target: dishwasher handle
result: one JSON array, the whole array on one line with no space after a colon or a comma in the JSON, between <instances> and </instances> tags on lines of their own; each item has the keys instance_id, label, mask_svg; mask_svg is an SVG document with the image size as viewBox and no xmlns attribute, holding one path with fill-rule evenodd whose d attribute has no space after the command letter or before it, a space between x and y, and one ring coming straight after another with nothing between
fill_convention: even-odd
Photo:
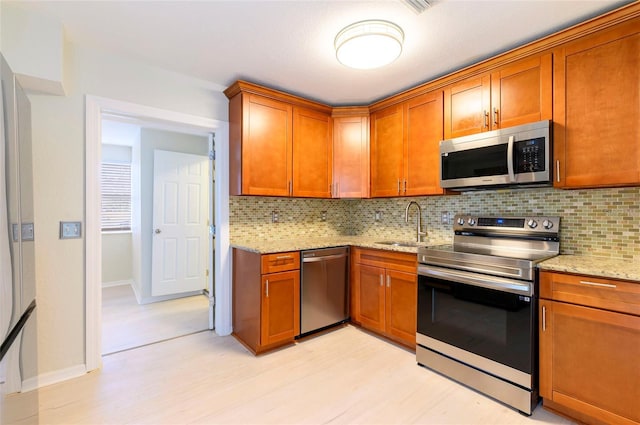
<instances>
[{"instance_id":1,"label":"dishwasher handle","mask_svg":"<svg viewBox=\"0 0 640 425\"><path fill-rule=\"evenodd\" d=\"M343 253L345 254L339 254L322 256L312 257L304 257L302 261L304 262L302 263L319 262L329 260L344 258L348 257L348 253Z\"/></svg>"}]
</instances>

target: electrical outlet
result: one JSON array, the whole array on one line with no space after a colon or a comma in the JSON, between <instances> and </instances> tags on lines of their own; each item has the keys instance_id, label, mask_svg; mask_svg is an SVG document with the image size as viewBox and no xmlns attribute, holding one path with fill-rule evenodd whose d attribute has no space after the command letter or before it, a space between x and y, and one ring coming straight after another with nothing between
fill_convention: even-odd
<instances>
[{"instance_id":1,"label":"electrical outlet","mask_svg":"<svg viewBox=\"0 0 640 425\"><path fill-rule=\"evenodd\" d=\"M450 212L445 211L441 213L441 224L450 224L451 222Z\"/></svg>"},{"instance_id":2,"label":"electrical outlet","mask_svg":"<svg viewBox=\"0 0 640 425\"><path fill-rule=\"evenodd\" d=\"M327 219L327 211L321 211L321 221L326 221Z\"/></svg>"},{"instance_id":3,"label":"electrical outlet","mask_svg":"<svg viewBox=\"0 0 640 425\"><path fill-rule=\"evenodd\" d=\"M272 211L272 223L278 223L279 221L279 215L278 211L274 211L276 210Z\"/></svg>"},{"instance_id":4,"label":"electrical outlet","mask_svg":"<svg viewBox=\"0 0 640 425\"><path fill-rule=\"evenodd\" d=\"M79 238L81 237L81 222L60 222L60 239Z\"/></svg>"},{"instance_id":5,"label":"electrical outlet","mask_svg":"<svg viewBox=\"0 0 640 425\"><path fill-rule=\"evenodd\" d=\"M376 222L380 222L382 220L383 216L383 212L381 211L376 211L375 214L375 220Z\"/></svg>"}]
</instances>

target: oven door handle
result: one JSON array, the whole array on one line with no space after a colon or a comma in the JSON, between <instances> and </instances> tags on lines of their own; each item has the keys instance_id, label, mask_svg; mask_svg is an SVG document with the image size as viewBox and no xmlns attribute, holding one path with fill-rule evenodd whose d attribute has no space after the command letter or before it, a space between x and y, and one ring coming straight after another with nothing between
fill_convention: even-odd
<instances>
[{"instance_id":1,"label":"oven door handle","mask_svg":"<svg viewBox=\"0 0 640 425\"><path fill-rule=\"evenodd\" d=\"M528 296L533 296L532 285L529 283L510 279L484 275L462 271L454 270L431 266L418 265L418 275L456 282L498 291L506 292Z\"/></svg>"}]
</instances>

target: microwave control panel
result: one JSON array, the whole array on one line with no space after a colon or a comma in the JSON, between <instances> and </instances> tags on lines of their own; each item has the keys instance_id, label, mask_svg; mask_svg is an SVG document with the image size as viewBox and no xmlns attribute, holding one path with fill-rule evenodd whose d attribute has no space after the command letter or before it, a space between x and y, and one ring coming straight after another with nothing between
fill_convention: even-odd
<instances>
[{"instance_id":1,"label":"microwave control panel","mask_svg":"<svg viewBox=\"0 0 640 425\"><path fill-rule=\"evenodd\" d=\"M545 171L545 137L514 142L514 173L523 173Z\"/></svg>"}]
</instances>

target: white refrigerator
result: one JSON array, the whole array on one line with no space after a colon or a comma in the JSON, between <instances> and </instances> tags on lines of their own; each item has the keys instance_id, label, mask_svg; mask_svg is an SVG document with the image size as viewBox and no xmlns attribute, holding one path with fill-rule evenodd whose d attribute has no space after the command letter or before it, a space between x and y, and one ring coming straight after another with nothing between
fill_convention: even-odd
<instances>
[{"instance_id":1,"label":"white refrigerator","mask_svg":"<svg viewBox=\"0 0 640 425\"><path fill-rule=\"evenodd\" d=\"M18 83L4 57L0 54L1 63L0 144L0 336L2 343L0 349L0 424L39 424L37 386L37 322L35 263L35 236L33 198L33 176L31 142L31 115L28 97Z\"/></svg>"}]
</instances>

